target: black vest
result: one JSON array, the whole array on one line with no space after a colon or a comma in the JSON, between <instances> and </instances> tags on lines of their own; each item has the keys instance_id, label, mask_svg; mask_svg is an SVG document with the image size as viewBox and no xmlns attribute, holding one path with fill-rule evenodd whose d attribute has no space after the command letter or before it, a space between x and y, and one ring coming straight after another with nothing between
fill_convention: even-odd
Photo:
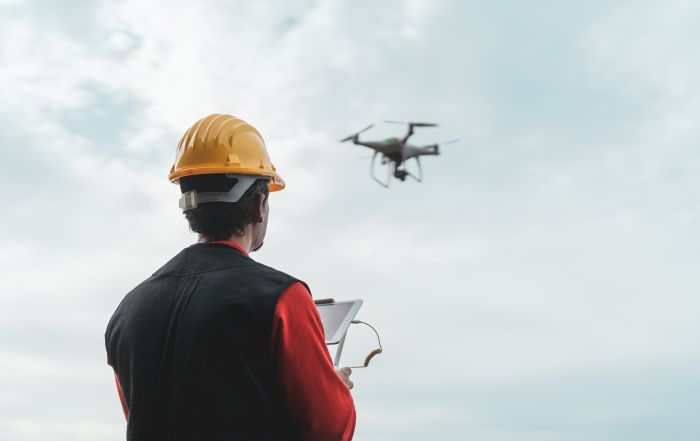
<instances>
[{"instance_id":1,"label":"black vest","mask_svg":"<svg viewBox=\"0 0 700 441\"><path fill-rule=\"evenodd\" d=\"M134 441L234 441L238 440L277 441L298 440L279 386L276 366L271 354L271 337L273 317L278 297L297 279L256 262L230 246L219 244L197 244L185 249L125 297L110 320L105 336L109 363L118 374L130 414L127 429L127 439Z\"/></svg>"}]
</instances>

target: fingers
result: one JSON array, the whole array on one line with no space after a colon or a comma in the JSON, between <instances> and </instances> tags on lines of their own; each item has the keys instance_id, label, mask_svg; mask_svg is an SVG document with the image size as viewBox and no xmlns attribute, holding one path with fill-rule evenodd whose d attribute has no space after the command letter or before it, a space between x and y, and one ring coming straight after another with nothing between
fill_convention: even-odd
<instances>
[{"instance_id":1,"label":"fingers","mask_svg":"<svg viewBox=\"0 0 700 441\"><path fill-rule=\"evenodd\" d=\"M349 377L352 373L352 369L348 367L344 367L342 368L337 370L337 372L342 381L344 382L349 389L352 389L354 386L354 382L350 381Z\"/></svg>"},{"instance_id":2,"label":"fingers","mask_svg":"<svg viewBox=\"0 0 700 441\"><path fill-rule=\"evenodd\" d=\"M352 369L348 367L345 367L341 369L342 375L343 373L343 378L345 382L349 389L352 389L354 386L354 384L349 378L352 373Z\"/></svg>"}]
</instances>

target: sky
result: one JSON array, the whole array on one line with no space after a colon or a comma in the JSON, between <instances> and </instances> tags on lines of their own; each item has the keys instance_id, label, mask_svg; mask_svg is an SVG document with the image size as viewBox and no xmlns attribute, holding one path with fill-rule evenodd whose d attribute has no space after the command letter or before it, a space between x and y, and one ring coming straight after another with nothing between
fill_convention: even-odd
<instances>
[{"instance_id":1,"label":"sky","mask_svg":"<svg viewBox=\"0 0 700 441\"><path fill-rule=\"evenodd\" d=\"M697 410L700 404L697 268L700 260L700 55L700 5L691 1L426 1L100 1L0 0L0 147L4 158L0 231L0 441L124 439L125 426L104 348L104 328L123 295L195 239L178 208L179 189L166 180L179 138L193 122L211 113L232 113L259 128L287 188L271 197L271 216L265 246L253 258L306 281L316 297L365 300L358 316L378 328L385 351L366 369L353 372L358 439L371 441L410 440L546 441L698 440ZM369 150L337 141L371 123L377 124L361 138L378 139L403 133L404 127L382 123L384 119L438 122L440 127L418 130L412 139L418 144L461 138L423 161L424 183L394 181L386 190L369 179ZM342 361L358 363L375 345L372 332L359 327L350 330Z\"/></svg>"}]
</instances>

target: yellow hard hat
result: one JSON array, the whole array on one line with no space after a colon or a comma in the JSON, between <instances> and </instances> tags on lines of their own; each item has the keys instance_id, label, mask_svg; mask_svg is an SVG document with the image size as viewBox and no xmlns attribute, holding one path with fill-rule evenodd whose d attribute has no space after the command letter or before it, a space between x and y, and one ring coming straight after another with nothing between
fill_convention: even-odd
<instances>
[{"instance_id":1,"label":"yellow hard hat","mask_svg":"<svg viewBox=\"0 0 700 441\"><path fill-rule=\"evenodd\" d=\"M254 127L242 120L230 115L212 114L198 121L184 134L177 147L175 162L170 171L169 178L173 183L177 183L181 177L185 176L203 174L237 174L265 176L271 178L268 187L269 191L275 191L282 190L286 185L272 164L264 142L260 134Z\"/></svg>"}]
</instances>

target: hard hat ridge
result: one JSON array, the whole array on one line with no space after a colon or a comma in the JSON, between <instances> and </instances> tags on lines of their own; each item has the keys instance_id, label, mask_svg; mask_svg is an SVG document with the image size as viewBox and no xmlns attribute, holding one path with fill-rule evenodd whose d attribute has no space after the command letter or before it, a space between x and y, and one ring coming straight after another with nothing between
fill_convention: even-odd
<instances>
[{"instance_id":1,"label":"hard hat ridge","mask_svg":"<svg viewBox=\"0 0 700 441\"><path fill-rule=\"evenodd\" d=\"M251 125L240 119L230 115L220 114L213 114L199 120L189 129L185 133L178 144L175 162L171 170L169 177L172 182L177 183L182 176L201 174L232 174L253 175L269 177L270 181L268 187L270 191L277 191L285 188L285 183L277 173L276 169L271 162L266 146L260 133Z\"/></svg>"}]
</instances>

